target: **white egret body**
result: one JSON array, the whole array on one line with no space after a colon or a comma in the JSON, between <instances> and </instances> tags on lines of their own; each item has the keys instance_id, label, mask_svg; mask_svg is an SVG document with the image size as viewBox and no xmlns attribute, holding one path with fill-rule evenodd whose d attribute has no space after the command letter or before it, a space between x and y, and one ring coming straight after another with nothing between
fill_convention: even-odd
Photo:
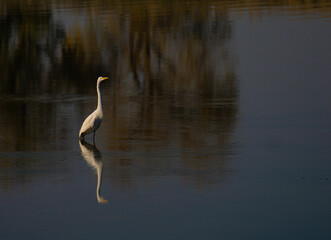
<instances>
[{"instance_id":1,"label":"white egret body","mask_svg":"<svg viewBox=\"0 0 331 240\"><path fill-rule=\"evenodd\" d=\"M93 142L94 140L96 130L100 127L103 117L102 97L100 90L100 83L104 80L108 79L108 77L99 77L97 80L97 86L96 84L98 99L98 104L96 110L89 115L85 120L82 125L79 133L79 137L81 140L84 139L84 136L93 132Z\"/></svg>"}]
</instances>

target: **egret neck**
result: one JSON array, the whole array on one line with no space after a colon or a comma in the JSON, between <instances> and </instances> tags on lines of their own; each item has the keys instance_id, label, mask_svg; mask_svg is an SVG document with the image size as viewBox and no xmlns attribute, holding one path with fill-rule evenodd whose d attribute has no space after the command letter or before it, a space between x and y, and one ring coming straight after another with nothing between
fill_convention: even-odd
<instances>
[{"instance_id":1,"label":"egret neck","mask_svg":"<svg viewBox=\"0 0 331 240\"><path fill-rule=\"evenodd\" d=\"M100 89L100 82L102 81L98 81L97 84L97 90L98 100L97 111L100 112L101 116L103 116L103 108L102 101L102 97Z\"/></svg>"}]
</instances>

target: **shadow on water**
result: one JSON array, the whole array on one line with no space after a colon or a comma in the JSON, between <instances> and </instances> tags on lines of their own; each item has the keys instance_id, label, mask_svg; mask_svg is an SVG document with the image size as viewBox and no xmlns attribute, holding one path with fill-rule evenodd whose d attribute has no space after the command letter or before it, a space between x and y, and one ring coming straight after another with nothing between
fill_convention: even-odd
<instances>
[{"instance_id":1,"label":"shadow on water","mask_svg":"<svg viewBox=\"0 0 331 240\"><path fill-rule=\"evenodd\" d=\"M102 155L95 145L93 145L83 140L82 140L78 142L80 143L79 144L81 151L83 157L90 166L96 171L97 175L97 182L96 193L97 199L99 203L106 203L109 201L100 196L100 190L102 182L102 172L103 164Z\"/></svg>"}]
</instances>

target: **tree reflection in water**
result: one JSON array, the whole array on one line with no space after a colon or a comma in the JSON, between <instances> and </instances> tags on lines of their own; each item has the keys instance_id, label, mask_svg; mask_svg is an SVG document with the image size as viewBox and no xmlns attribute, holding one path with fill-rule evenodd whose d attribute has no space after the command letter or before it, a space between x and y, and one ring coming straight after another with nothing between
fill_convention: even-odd
<instances>
[{"instance_id":1,"label":"tree reflection in water","mask_svg":"<svg viewBox=\"0 0 331 240\"><path fill-rule=\"evenodd\" d=\"M91 5L81 6L75 1L67 3L68 9L78 7L81 11L66 11L62 13L63 8L48 3L28 5L14 1L6 1L1 9L0 33L1 45L0 73L1 81L0 91L3 95L3 105L0 109L2 122L9 124L0 124L1 132L5 133L6 144L12 146L10 151L37 151L43 149L69 149L75 146L70 136L76 136L83 117L91 108L85 109L82 95L95 94L94 81L96 76L106 75L112 78L111 93L105 97L106 104L105 115L109 118L104 122L107 149L133 151L138 149L157 152L159 148L173 148L180 156L180 171L193 171L185 176L196 178L199 183L201 176L214 176L218 174L201 174L201 171L222 171L226 165L222 158L228 156L232 145L230 140L236 118L238 97L235 54L232 44L232 24L228 17L225 6L202 1L194 3L183 1L179 3L159 1L148 4L141 3L127 4L120 2L98 8L104 1L92 1ZM106 170L114 171L113 177L117 177L124 160L121 156L111 162L112 167ZM150 161L141 161L142 168L149 168ZM68 19L74 19L79 19L73 26ZM124 165L135 161L129 158ZM131 164L132 169L139 166ZM125 176L131 175L129 169Z\"/></svg>"}]
</instances>

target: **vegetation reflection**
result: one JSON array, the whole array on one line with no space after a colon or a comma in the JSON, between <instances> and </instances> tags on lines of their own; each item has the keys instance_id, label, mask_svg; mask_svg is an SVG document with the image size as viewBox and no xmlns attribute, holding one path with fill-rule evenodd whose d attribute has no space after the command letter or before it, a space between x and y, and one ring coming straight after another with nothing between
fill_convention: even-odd
<instances>
[{"instance_id":1,"label":"vegetation reflection","mask_svg":"<svg viewBox=\"0 0 331 240\"><path fill-rule=\"evenodd\" d=\"M298 10L330 14L329 1L244 1L123 1L116 0L110 1L92 0L87 4L77 0L33 1L5 0L0 5L0 86L1 100L0 112L1 152L37 152L45 149L65 150L76 145L76 138L83 116L93 108L86 103L86 94L95 95L95 77L106 74L112 79L111 92L105 96L106 105L104 126L107 148L118 151L136 151L138 147L143 151L157 151L161 148L173 147L179 154L181 169L191 169L193 174L185 175L197 182L201 182L201 170L220 169L207 177L215 176L226 167L226 159L232 152L231 136L235 126L238 109L237 63L233 32L234 25L229 17L229 10L249 11L257 15L264 13L261 9L278 10L277 6L284 6L295 15ZM128 179L121 174L123 166L137 167L131 157L120 156L111 162L112 177ZM14 163L4 157L0 163L4 172ZM141 156L140 167L150 168L150 162ZM75 141L70 142L71 136L75 136ZM27 178L21 178L24 183Z\"/></svg>"}]
</instances>

